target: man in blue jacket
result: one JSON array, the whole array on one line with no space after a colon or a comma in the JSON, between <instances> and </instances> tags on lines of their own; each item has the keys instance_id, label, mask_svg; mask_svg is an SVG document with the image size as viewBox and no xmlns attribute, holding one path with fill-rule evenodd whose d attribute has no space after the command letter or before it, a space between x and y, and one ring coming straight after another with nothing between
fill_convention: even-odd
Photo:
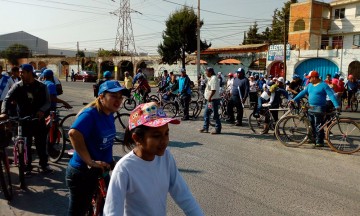
<instances>
[{"instance_id":1,"label":"man in blue jacket","mask_svg":"<svg viewBox=\"0 0 360 216\"><path fill-rule=\"evenodd\" d=\"M181 71L181 76L178 81L179 85L179 93L181 102L183 106L183 111L184 115L182 119L183 120L189 120L189 106L191 99L191 92L190 83L191 81L186 72L185 68L182 68Z\"/></svg>"}]
</instances>

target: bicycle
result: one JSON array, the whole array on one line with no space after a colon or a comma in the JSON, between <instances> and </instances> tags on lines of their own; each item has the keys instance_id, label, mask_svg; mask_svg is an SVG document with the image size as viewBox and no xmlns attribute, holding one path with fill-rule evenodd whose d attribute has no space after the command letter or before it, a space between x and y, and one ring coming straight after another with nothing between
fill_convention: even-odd
<instances>
[{"instance_id":1,"label":"bicycle","mask_svg":"<svg viewBox=\"0 0 360 216\"><path fill-rule=\"evenodd\" d=\"M268 119L269 123L268 122L270 131L271 130L275 130L275 126L276 122L275 122L272 114L271 111L287 111L279 118L281 119L291 113L291 109L285 108L276 108L272 109L268 107L264 106L263 106L260 111L258 119L257 117L254 117L254 112L250 114L248 121L249 126L252 131L256 134L261 134L261 133L264 129L265 120Z\"/></svg>"},{"instance_id":2,"label":"bicycle","mask_svg":"<svg viewBox=\"0 0 360 216\"><path fill-rule=\"evenodd\" d=\"M359 100L359 96L355 94L357 94L358 93L353 93L353 94L350 100L350 108L352 112L356 112L358 108ZM347 107L348 103L348 99L346 97L344 100L343 98L343 103L341 104L345 104L343 106Z\"/></svg>"},{"instance_id":3,"label":"bicycle","mask_svg":"<svg viewBox=\"0 0 360 216\"><path fill-rule=\"evenodd\" d=\"M172 118L174 118L180 114L184 113L183 112L184 107L183 104L180 99L180 95L179 97L178 95L174 97L173 101L170 101L163 105L163 109L168 116ZM198 115L199 106L197 101L190 101L189 106L189 117L194 118L196 118Z\"/></svg>"},{"instance_id":4,"label":"bicycle","mask_svg":"<svg viewBox=\"0 0 360 216\"><path fill-rule=\"evenodd\" d=\"M136 108L137 105L143 103L143 97L139 92L135 91L134 91L133 95L128 98L124 100L123 105L123 106L126 110L131 111ZM158 101L154 97L152 98L148 95L147 94L146 100L147 102L154 101Z\"/></svg>"},{"instance_id":5,"label":"bicycle","mask_svg":"<svg viewBox=\"0 0 360 216\"><path fill-rule=\"evenodd\" d=\"M105 170L104 172L98 174L98 181L95 192L94 192L91 203L91 207L87 215L92 216L97 216L102 215L106 197L107 190L107 186L108 182L106 182L106 178L109 178L109 170Z\"/></svg>"},{"instance_id":6,"label":"bicycle","mask_svg":"<svg viewBox=\"0 0 360 216\"><path fill-rule=\"evenodd\" d=\"M328 118L324 124L320 127L315 130L320 131L326 128L325 135L325 139L329 148L338 153L347 154L355 153L360 150L360 126L354 121L350 119L342 119L339 112L331 112L327 114ZM307 117L307 111L308 107L303 107L300 115L289 115L283 119L284 122L281 131L288 131L292 134L296 134L298 138L294 139L288 138L295 143L291 143L283 139L279 139L280 142L286 146L293 147L297 147L301 145L310 139L311 140L313 136L310 122ZM291 126L286 126L286 123L294 121L295 120L303 125L302 127L299 127L300 124L294 125L297 127Z\"/></svg>"},{"instance_id":7,"label":"bicycle","mask_svg":"<svg viewBox=\"0 0 360 216\"><path fill-rule=\"evenodd\" d=\"M12 134L7 125L8 121L4 121L0 123L0 127L2 127L0 131L1 138L0 143L0 183L5 199L9 200L10 202L13 196L12 189L11 177L10 170L10 166L8 158L6 151L6 147L11 143Z\"/></svg>"}]
</instances>

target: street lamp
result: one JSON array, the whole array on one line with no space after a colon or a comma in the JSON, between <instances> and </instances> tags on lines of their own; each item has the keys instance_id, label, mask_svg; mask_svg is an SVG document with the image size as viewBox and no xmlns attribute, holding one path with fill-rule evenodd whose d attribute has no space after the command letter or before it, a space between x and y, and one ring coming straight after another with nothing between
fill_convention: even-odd
<instances>
[{"instance_id":1,"label":"street lamp","mask_svg":"<svg viewBox=\"0 0 360 216\"><path fill-rule=\"evenodd\" d=\"M80 60L78 52L76 55L77 66L78 70L77 69L78 73L80 71L79 68L79 62Z\"/></svg>"}]
</instances>

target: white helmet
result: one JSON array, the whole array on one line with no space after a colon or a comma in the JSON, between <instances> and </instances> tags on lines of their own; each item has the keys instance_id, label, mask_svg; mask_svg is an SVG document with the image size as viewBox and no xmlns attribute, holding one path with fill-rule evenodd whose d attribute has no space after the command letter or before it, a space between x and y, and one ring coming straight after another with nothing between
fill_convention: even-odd
<instances>
[{"instance_id":1,"label":"white helmet","mask_svg":"<svg viewBox=\"0 0 360 216\"><path fill-rule=\"evenodd\" d=\"M284 83L284 78L283 77L279 77L277 80L282 83Z\"/></svg>"}]
</instances>

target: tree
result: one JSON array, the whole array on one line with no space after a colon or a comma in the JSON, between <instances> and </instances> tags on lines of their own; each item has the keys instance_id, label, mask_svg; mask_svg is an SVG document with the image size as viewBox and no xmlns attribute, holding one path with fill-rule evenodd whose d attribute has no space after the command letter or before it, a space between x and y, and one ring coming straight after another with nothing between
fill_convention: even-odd
<instances>
[{"instance_id":1,"label":"tree","mask_svg":"<svg viewBox=\"0 0 360 216\"><path fill-rule=\"evenodd\" d=\"M243 45L248 44L253 44L262 43L262 39L263 39L262 35L258 33L258 25L256 21L252 27L251 25L247 33L247 37L244 37Z\"/></svg>"},{"instance_id":2,"label":"tree","mask_svg":"<svg viewBox=\"0 0 360 216\"><path fill-rule=\"evenodd\" d=\"M18 60L22 58L27 58L32 57L32 54L30 50L27 46L20 44L14 44L12 45L11 45L6 49L2 52L1 51L1 56L6 59L13 65L18 65Z\"/></svg>"},{"instance_id":3,"label":"tree","mask_svg":"<svg viewBox=\"0 0 360 216\"><path fill-rule=\"evenodd\" d=\"M166 29L163 33L162 37L164 41L158 47L158 52L161 57L164 63L173 64L179 59L181 59L182 67L185 68L185 63L186 53L189 54L194 52L197 48L197 36L196 32L197 28L197 17L194 11L191 7L184 6L183 8L177 11L170 15L166 22ZM201 50L207 49L211 46L211 42L209 45L206 41L200 41ZM203 23L201 20L200 27Z\"/></svg>"}]
</instances>

